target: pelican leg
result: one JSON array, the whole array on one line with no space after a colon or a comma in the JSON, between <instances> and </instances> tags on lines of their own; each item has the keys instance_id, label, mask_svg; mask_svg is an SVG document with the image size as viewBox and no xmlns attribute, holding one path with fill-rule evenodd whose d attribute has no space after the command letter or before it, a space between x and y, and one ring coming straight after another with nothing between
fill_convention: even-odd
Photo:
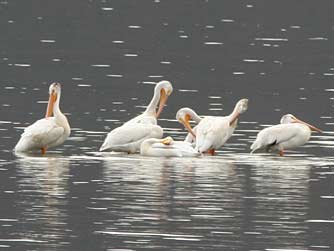
<instances>
[{"instance_id":1,"label":"pelican leg","mask_svg":"<svg viewBox=\"0 0 334 251\"><path fill-rule=\"evenodd\" d=\"M283 157L284 155L284 150L280 150L279 152L279 156Z\"/></svg>"},{"instance_id":2,"label":"pelican leg","mask_svg":"<svg viewBox=\"0 0 334 251\"><path fill-rule=\"evenodd\" d=\"M208 153L212 155L213 157L215 154L215 149L211 149L207 151L209 152Z\"/></svg>"},{"instance_id":3,"label":"pelican leg","mask_svg":"<svg viewBox=\"0 0 334 251\"><path fill-rule=\"evenodd\" d=\"M46 147L42 147L41 150L42 155L45 155L46 153L46 149L47 151Z\"/></svg>"}]
</instances>

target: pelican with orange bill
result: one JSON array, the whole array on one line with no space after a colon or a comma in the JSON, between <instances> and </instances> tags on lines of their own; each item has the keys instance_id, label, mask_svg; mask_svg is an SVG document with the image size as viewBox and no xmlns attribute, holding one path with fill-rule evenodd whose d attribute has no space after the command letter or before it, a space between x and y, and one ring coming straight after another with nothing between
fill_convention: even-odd
<instances>
[{"instance_id":1,"label":"pelican with orange bill","mask_svg":"<svg viewBox=\"0 0 334 251\"><path fill-rule=\"evenodd\" d=\"M311 136L311 131L323 132L320 129L301 120L297 118L291 114L286 114L280 119L280 124L268 127L262 130L257 134L257 138L251 146L251 153L263 149L268 152L277 150L280 156L283 156L285 150L292 149L303 145L308 142Z\"/></svg>"},{"instance_id":2,"label":"pelican with orange bill","mask_svg":"<svg viewBox=\"0 0 334 251\"><path fill-rule=\"evenodd\" d=\"M46 153L47 149L60 145L69 137L71 129L67 119L65 115L61 111L59 105L61 94L61 85L58 83L52 83L49 88L49 99L46 113L45 118L39 120L34 123L26 128L25 129L14 149L15 152L32 152L41 151L42 155Z\"/></svg>"},{"instance_id":3,"label":"pelican with orange bill","mask_svg":"<svg viewBox=\"0 0 334 251\"><path fill-rule=\"evenodd\" d=\"M99 151L112 151L121 152L134 153L139 151L141 143L146 139L151 138L162 138L163 134L163 129L157 124L157 120L161 113L166 103L168 98L171 94L173 90L172 84L168 81L164 80L157 83L154 89L154 94L152 99L146 109L143 113L128 121L121 126L114 129L108 133ZM159 103L158 112L157 107Z\"/></svg>"},{"instance_id":4,"label":"pelican with orange bill","mask_svg":"<svg viewBox=\"0 0 334 251\"><path fill-rule=\"evenodd\" d=\"M192 120L197 124L203 119L192 109L188 107L184 107L180 109L179 109L176 114L176 118L178 121L179 122L184 125L184 126L188 131L188 133L184 141L187 142L191 143L195 142L197 126L196 126L193 128L191 127L190 122Z\"/></svg>"},{"instance_id":5,"label":"pelican with orange bill","mask_svg":"<svg viewBox=\"0 0 334 251\"><path fill-rule=\"evenodd\" d=\"M192 139L195 143L195 148L198 152L203 153L210 153L211 155L215 155L215 150L223 146L227 140L231 137L237 125L238 119L241 114L245 112L248 108L248 99L242 99L237 102L231 114L227 116L205 116L201 118L196 114L192 110L192 114L189 109L182 112L179 111L179 118L177 118L186 128L189 132L193 138ZM189 119L194 119L198 124L193 130L189 123ZM190 137L188 133L186 140Z\"/></svg>"}]
</instances>

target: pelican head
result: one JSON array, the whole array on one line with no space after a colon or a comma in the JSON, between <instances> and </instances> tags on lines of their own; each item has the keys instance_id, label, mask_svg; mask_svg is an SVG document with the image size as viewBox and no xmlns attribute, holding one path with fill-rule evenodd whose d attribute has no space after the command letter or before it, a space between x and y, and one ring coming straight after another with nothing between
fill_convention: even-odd
<instances>
[{"instance_id":1,"label":"pelican head","mask_svg":"<svg viewBox=\"0 0 334 251\"><path fill-rule=\"evenodd\" d=\"M246 110L247 112L248 106L248 99L242 99L238 101L236 105L236 109L239 115L240 114L241 114L245 112Z\"/></svg>"},{"instance_id":2,"label":"pelican head","mask_svg":"<svg viewBox=\"0 0 334 251\"><path fill-rule=\"evenodd\" d=\"M233 111L229 116L230 120L230 126L234 127L234 128L236 127L239 116L246 111L247 111L248 107L248 99L240 99L235 106L234 110Z\"/></svg>"},{"instance_id":3,"label":"pelican head","mask_svg":"<svg viewBox=\"0 0 334 251\"><path fill-rule=\"evenodd\" d=\"M183 124L188 131L195 137L197 137L196 136L189 122L189 121L193 119L198 123L201 119L191 108L186 107L184 108L179 109L176 115L176 119L182 124Z\"/></svg>"},{"instance_id":4,"label":"pelican head","mask_svg":"<svg viewBox=\"0 0 334 251\"><path fill-rule=\"evenodd\" d=\"M297 119L294 115L290 114L285 114L287 115L283 115L280 121L281 125L282 124L294 123Z\"/></svg>"},{"instance_id":5,"label":"pelican head","mask_svg":"<svg viewBox=\"0 0 334 251\"><path fill-rule=\"evenodd\" d=\"M298 123L304 124L304 125L308 126L311 130L315 131L322 132L322 130L301 120L295 117L294 115L290 114L285 114L287 115L283 115L280 121L281 124Z\"/></svg>"},{"instance_id":6,"label":"pelican head","mask_svg":"<svg viewBox=\"0 0 334 251\"><path fill-rule=\"evenodd\" d=\"M168 98L171 94L173 90L172 84L168 81L165 80L163 81L158 82L155 88L155 93L158 93L160 97L159 103L159 107L156 116L158 118L163 109L163 108L166 103Z\"/></svg>"},{"instance_id":7,"label":"pelican head","mask_svg":"<svg viewBox=\"0 0 334 251\"><path fill-rule=\"evenodd\" d=\"M47 110L45 117L51 117L53 113L53 110L55 102L56 102L60 95L61 91L61 87L60 83L52 83L49 88L49 98Z\"/></svg>"},{"instance_id":8,"label":"pelican head","mask_svg":"<svg viewBox=\"0 0 334 251\"><path fill-rule=\"evenodd\" d=\"M161 143L165 145L169 145L173 144L174 141L172 137L169 136L165 138L160 140L160 144Z\"/></svg>"},{"instance_id":9,"label":"pelican head","mask_svg":"<svg viewBox=\"0 0 334 251\"><path fill-rule=\"evenodd\" d=\"M56 83L52 83L49 88L49 94L51 95L53 93L59 93L61 90L61 84L59 83L54 82Z\"/></svg>"}]
</instances>

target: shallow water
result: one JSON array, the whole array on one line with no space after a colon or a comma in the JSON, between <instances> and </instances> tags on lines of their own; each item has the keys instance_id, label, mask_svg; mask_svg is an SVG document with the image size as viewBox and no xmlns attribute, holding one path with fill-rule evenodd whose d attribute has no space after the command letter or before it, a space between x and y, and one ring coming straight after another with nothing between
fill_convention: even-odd
<instances>
[{"instance_id":1,"label":"shallow water","mask_svg":"<svg viewBox=\"0 0 334 251\"><path fill-rule=\"evenodd\" d=\"M0 39L0 249L11 250L264 250L272 251L334 250L334 182L333 81L334 71L332 3L326 0L319 6L316 1L280 1L270 4L265 1L159 1L123 1L86 1L56 2L0 1L0 27L4 34ZM185 136L185 130L175 119L176 110L185 106L192 107L201 115L218 115L230 113L239 98L249 97L249 109L242 117L234 135L217 155L197 158L149 158L136 155L101 153L97 152L107 132L143 111L151 98L155 81L169 79L175 88L159 121L166 133L181 141ZM61 146L50 151L46 156L34 155L13 155L12 150L24 128L43 116L46 108L48 85L53 81L60 81L63 87L61 107L68 117L72 128L71 137ZM249 155L249 146L260 129L279 122L280 117L287 113L292 113L324 130L322 134L314 133L309 143L281 158L273 154Z\"/></svg>"}]
</instances>

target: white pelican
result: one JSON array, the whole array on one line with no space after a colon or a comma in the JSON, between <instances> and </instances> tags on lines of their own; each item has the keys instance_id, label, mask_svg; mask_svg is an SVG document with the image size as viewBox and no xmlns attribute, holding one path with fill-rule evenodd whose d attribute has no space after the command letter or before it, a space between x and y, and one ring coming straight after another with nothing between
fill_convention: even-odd
<instances>
[{"instance_id":1,"label":"white pelican","mask_svg":"<svg viewBox=\"0 0 334 251\"><path fill-rule=\"evenodd\" d=\"M100 149L100 151L113 151L133 153L137 152L140 148L140 144L146 139L151 138L162 138L163 134L163 129L157 125L157 119L162 111L165 104L168 98L171 94L173 90L172 84L168 81L160 81L155 87L154 91L154 95L151 101L144 112L140 115L132 119L125 123L121 126L112 130L107 136L105 140ZM159 102L159 107L157 113L156 110Z\"/></svg>"},{"instance_id":2,"label":"white pelican","mask_svg":"<svg viewBox=\"0 0 334 251\"><path fill-rule=\"evenodd\" d=\"M193 157L198 156L201 154L193 148L191 144L192 143L181 141L174 141L172 137L167 137L163 139L150 138L143 141L140 148L140 154L145 156L149 156L160 157L160 156L167 157Z\"/></svg>"},{"instance_id":3,"label":"white pelican","mask_svg":"<svg viewBox=\"0 0 334 251\"><path fill-rule=\"evenodd\" d=\"M191 143L195 142L195 135L197 130L197 126L196 126L193 128L192 129L188 121L193 120L197 125L201 120L202 119L193 109L186 107L179 109L176 114L176 118L179 122L183 124L189 132L186 137L184 141L187 142Z\"/></svg>"},{"instance_id":4,"label":"white pelican","mask_svg":"<svg viewBox=\"0 0 334 251\"><path fill-rule=\"evenodd\" d=\"M163 80L157 83L154 89L154 94L151 101L144 112L140 115L139 115L123 124L124 125L132 124L134 123L153 124L157 124L157 119L160 115L168 98L171 94L173 90L172 84L168 81ZM156 109L159 102L159 107L157 112L156 113Z\"/></svg>"},{"instance_id":5,"label":"white pelican","mask_svg":"<svg viewBox=\"0 0 334 251\"><path fill-rule=\"evenodd\" d=\"M207 116L203 117L197 126L196 133L192 130L188 122L186 121L181 121L189 131L193 135L197 138L195 139L196 147L194 147L201 153L208 152L212 155L215 155L215 150L221 147L231 136L236 128L238 119L240 115L245 112L248 108L248 99L242 99L237 102L233 111L230 115L222 117L220 116Z\"/></svg>"},{"instance_id":6,"label":"white pelican","mask_svg":"<svg viewBox=\"0 0 334 251\"><path fill-rule=\"evenodd\" d=\"M321 130L309 124L298 119L293 115L289 114L285 114L281 119L280 124L268 127L262 130L257 134L257 138L251 146L252 153L260 149L264 149L268 152L271 150L278 150L280 156L284 156L284 150L294 148L305 144L309 139L311 135L311 130L315 131L322 132Z\"/></svg>"},{"instance_id":7,"label":"white pelican","mask_svg":"<svg viewBox=\"0 0 334 251\"><path fill-rule=\"evenodd\" d=\"M70 133L70 126L66 117L60 110L59 105L61 94L61 85L58 83L52 83L49 88L49 100L46 114L45 118L39 120L25 129L19 141L14 149L17 152L27 152L41 150L42 154L45 154L47 149L53 147L57 146L61 144L69 137ZM51 117L53 113L54 117Z\"/></svg>"}]
</instances>

